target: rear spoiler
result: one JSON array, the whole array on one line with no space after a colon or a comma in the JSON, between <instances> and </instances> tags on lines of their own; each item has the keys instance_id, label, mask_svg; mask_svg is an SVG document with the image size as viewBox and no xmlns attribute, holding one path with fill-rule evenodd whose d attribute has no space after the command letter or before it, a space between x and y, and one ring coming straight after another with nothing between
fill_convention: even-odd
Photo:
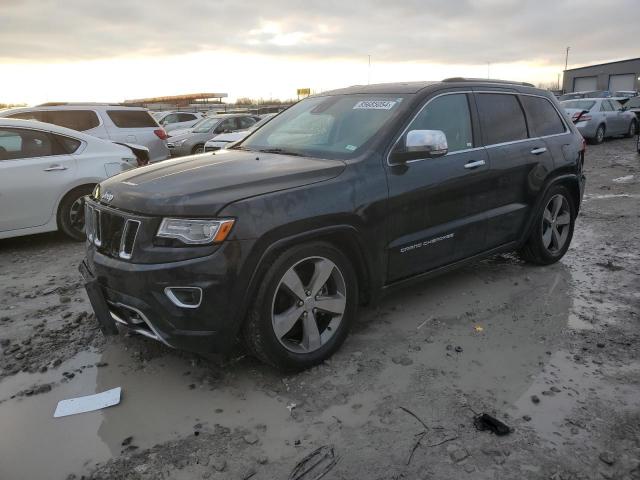
<instances>
[{"instance_id":1,"label":"rear spoiler","mask_svg":"<svg viewBox=\"0 0 640 480\"><path fill-rule=\"evenodd\" d=\"M130 149L135 156L137 160L138 166L148 165L150 160L149 151L147 147L140 145L127 143L117 142L113 142L113 143L124 146Z\"/></svg>"}]
</instances>

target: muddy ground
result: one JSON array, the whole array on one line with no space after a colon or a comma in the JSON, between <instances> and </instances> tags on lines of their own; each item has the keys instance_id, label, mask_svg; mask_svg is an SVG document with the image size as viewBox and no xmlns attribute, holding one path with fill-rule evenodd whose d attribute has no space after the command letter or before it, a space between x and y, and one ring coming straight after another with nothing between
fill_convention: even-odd
<instances>
[{"instance_id":1,"label":"muddy ground","mask_svg":"<svg viewBox=\"0 0 640 480\"><path fill-rule=\"evenodd\" d=\"M326 479L640 479L640 159L631 140L614 140L588 148L586 170L588 177L587 192L571 248L563 261L548 267L532 267L509 255L495 257L389 296L379 306L363 308L351 335L337 355L320 367L292 376L284 376L237 351L224 366L170 349L137 335L104 339L97 329L77 271L84 246L51 234L0 241L0 479L272 479L288 479L296 464L319 447L328 446L315 459L323 461L302 479L309 480L326 467ZM119 387L124 389L121 404L101 411L56 419L52 415L59 400ZM500 437L473 427L474 411L491 413L513 428L513 433Z\"/></svg>"}]
</instances>

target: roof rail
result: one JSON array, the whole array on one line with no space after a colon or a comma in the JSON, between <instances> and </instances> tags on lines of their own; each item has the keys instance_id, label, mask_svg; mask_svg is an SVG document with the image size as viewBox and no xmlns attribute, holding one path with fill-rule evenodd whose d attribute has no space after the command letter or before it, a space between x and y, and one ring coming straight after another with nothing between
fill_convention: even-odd
<instances>
[{"instance_id":1,"label":"roof rail","mask_svg":"<svg viewBox=\"0 0 640 480\"><path fill-rule=\"evenodd\" d=\"M506 80L494 79L468 78L462 77L451 77L443 80L443 82L451 83L456 82L480 82L484 83L505 84L517 85L530 87L534 87L534 85L530 83L526 82L519 82Z\"/></svg>"},{"instance_id":2,"label":"roof rail","mask_svg":"<svg viewBox=\"0 0 640 480\"><path fill-rule=\"evenodd\" d=\"M97 102L47 102L36 106L39 107L45 107L66 106L126 106L121 103Z\"/></svg>"}]
</instances>

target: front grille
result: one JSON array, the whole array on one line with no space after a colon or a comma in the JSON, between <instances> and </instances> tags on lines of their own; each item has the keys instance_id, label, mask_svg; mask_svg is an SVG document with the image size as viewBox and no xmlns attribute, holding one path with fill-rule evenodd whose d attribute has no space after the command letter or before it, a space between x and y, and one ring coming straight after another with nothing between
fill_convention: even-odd
<instances>
[{"instance_id":1,"label":"front grille","mask_svg":"<svg viewBox=\"0 0 640 480\"><path fill-rule=\"evenodd\" d=\"M100 208L92 204L86 203L85 220L85 225L87 237L90 242L94 243L99 252L114 258L130 259L133 253L136 238L141 222L138 220L130 218L110 210Z\"/></svg>"}]
</instances>

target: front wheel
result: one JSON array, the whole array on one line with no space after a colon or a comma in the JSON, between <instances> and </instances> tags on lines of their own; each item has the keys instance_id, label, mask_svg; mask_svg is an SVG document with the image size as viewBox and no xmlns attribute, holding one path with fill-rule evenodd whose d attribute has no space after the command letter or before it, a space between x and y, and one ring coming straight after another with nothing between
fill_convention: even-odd
<instances>
[{"instance_id":1,"label":"front wheel","mask_svg":"<svg viewBox=\"0 0 640 480\"><path fill-rule=\"evenodd\" d=\"M204 144L199 144L195 146L194 146L191 152L193 154L200 154L205 152L204 148Z\"/></svg>"},{"instance_id":2,"label":"front wheel","mask_svg":"<svg viewBox=\"0 0 640 480\"><path fill-rule=\"evenodd\" d=\"M634 119L633 119L630 124L629 128L626 135L627 138L631 138L636 134L637 130L637 121Z\"/></svg>"},{"instance_id":3,"label":"front wheel","mask_svg":"<svg viewBox=\"0 0 640 480\"><path fill-rule=\"evenodd\" d=\"M568 249L573 235L576 213L572 197L568 189L560 184L550 188L543 201L543 207L536 217L530 236L525 245L520 251L520 255L528 262L543 265L555 263L562 258Z\"/></svg>"},{"instance_id":4,"label":"front wheel","mask_svg":"<svg viewBox=\"0 0 640 480\"><path fill-rule=\"evenodd\" d=\"M340 250L325 242L314 242L293 247L282 253L271 265L265 273L243 330L244 341L250 353L259 359L281 370L292 371L306 369L323 361L333 354L344 341L357 311L358 299L357 277L350 262Z\"/></svg>"},{"instance_id":5,"label":"front wheel","mask_svg":"<svg viewBox=\"0 0 640 480\"><path fill-rule=\"evenodd\" d=\"M67 193L60 203L58 210L57 217L58 228L69 237L77 241L82 241L86 238L85 233L85 222L84 197L91 194L94 186L81 186Z\"/></svg>"}]
</instances>

